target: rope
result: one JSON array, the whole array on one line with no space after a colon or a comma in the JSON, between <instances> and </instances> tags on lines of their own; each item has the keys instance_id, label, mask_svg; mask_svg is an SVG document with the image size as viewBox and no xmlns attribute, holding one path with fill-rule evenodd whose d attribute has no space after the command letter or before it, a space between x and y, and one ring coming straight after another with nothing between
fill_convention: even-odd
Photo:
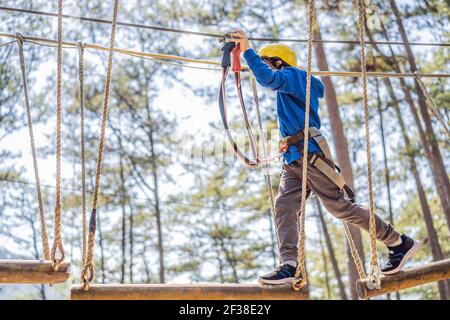
<instances>
[{"instance_id":1,"label":"rope","mask_svg":"<svg viewBox=\"0 0 450 320\"><path fill-rule=\"evenodd\" d=\"M267 144L264 133L263 128L262 119L260 110L259 101L257 90L257 85L256 80L253 74L250 77L252 91L256 109L258 123L258 127L260 132L261 143L263 148L263 156L266 160L268 156ZM275 202L274 198L273 189L272 179L270 173L270 162L262 164L265 172L265 180L268 190L271 207L271 211L272 217L275 217ZM278 236L277 241L279 244Z\"/></svg>"},{"instance_id":2,"label":"rope","mask_svg":"<svg viewBox=\"0 0 450 320\"><path fill-rule=\"evenodd\" d=\"M87 229L86 206L86 171L85 148L85 116L84 93L84 45L82 42L78 42L79 66L79 82L80 116L80 135L81 157L81 162L82 198L82 261L85 261L86 256L87 244Z\"/></svg>"},{"instance_id":3,"label":"rope","mask_svg":"<svg viewBox=\"0 0 450 320\"><path fill-rule=\"evenodd\" d=\"M309 0L308 5L308 17L309 25L307 55L307 75L306 90L305 113L304 138L302 165L302 183L301 204L299 222L299 239L298 248L299 252L298 257L298 262L293 285L294 290L301 290L307 283L306 273L305 240L305 212L306 206L307 184L308 155L309 127L310 100L311 96L310 92L311 86L312 56L313 24L314 14L313 16L314 8L314 0Z\"/></svg>"},{"instance_id":4,"label":"rope","mask_svg":"<svg viewBox=\"0 0 450 320\"><path fill-rule=\"evenodd\" d=\"M13 40L2 44L0 44L0 48L6 46L7 46L16 42L16 40Z\"/></svg>"},{"instance_id":5,"label":"rope","mask_svg":"<svg viewBox=\"0 0 450 320\"><path fill-rule=\"evenodd\" d=\"M369 111L367 87L366 64L365 39L365 5L363 0L357 0L359 12L359 19L358 23L359 27L361 70L363 85L363 103L364 109L365 131L366 152L367 160L368 189L369 195L369 215L370 213L369 225L370 243L371 259L369 273L369 279L375 287L379 287L380 283L380 277L381 273L379 265L376 243L376 225L374 203L372 171L371 146L370 141L369 115Z\"/></svg>"},{"instance_id":6,"label":"rope","mask_svg":"<svg viewBox=\"0 0 450 320\"><path fill-rule=\"evenodd\" d=\"M174 60L191 63L214 65L219 66L220 62L203 59L199 59L183 57L174 55L158 54L126 49L114 48L113 47L113 51L122 54L141 58L146 57L160 59ZM56 47L57 42L56 40L38 37L22 36L26 43L27 42L42 46ZM85 49L92 49L102 51L109 51L109 48L93 43L85 43ZM72 49L77 49L77 43L72 41L63 41L63 48ZM0 37L15 38L15 36L11 34L7 33L0 33Z\"/></svg>"},{"instance_id":7,"label":"rope","mask_svg":"<svg viewBox=\"0 0 450 320\"><path fill-rule=\"evenodd\" d=\"M347 240L348 241L351 253L354 263L357 269L358 274L361 280L367 278L364 267L363 263L360 257L352 236L350 232L349 227L347 223L343 223L346 236Z\"/></svg>"},{"instance_id":8,"label":"rope","mask_svg":"<svg viewBox=\"0 0 450 320\"><path fill-rule=\"evenodd\" d=\"M214 68L204 67L194 66L178 63L170 62L159 59L146 57L140 57L142 59L152 61L156 63L162 64L175 66L179 67L195 69L213 71L221 71L221 69L219 68ZM137 56L135 57L139 57L140 56Z\"/></svg>"},{"instance_id":9,"label":"rope","mask_svg":"<svg viewBox=\"0 0 450 320\"><path fill-rule=\"evenodd\" d=\"M210 33L184 30L172 28L163 27L132 23L122 22L118 21L117 24L121 26L145 29L177 33L216 38L224 38L223 34ZM265 37L249 37L249 40L255 41L272 42L283 42L308 43L307 39L277 38ZM57 14L49 12L23 9L0 6L0 10L4 11L35 14L36 15L42 15L52 17L57 17ZM63 18L76 19L81 21L85 21L106 24L111 24L110 20L71 15L63 15ZM323 43L346 44L359 44L359 41L353 40L313 40L314 43ZM423 46L450 46L450 43L413 42L408 44L410 45ZM387 45L403 45L406 43L397 41L396 42L382 41L369 41L368 44Z\"/></svg>"},{"instance_id":10,"label":"rope","mask_svg":"<svg viewBox=\"0 0 450 320\"><path fill-rule=\"evenodd\" d=\"M416 81L417 81L420 87L426 98L427 104L429 108L440 122L444 128L447 132L447 134L450 134L450 132L447 124L440 113L439 112L437 107L427 88L426 87L421 78L422 77L420 73L416 71L415 73L416 77Z\"/></svg>"},{"instance_id":11,"label":"rope","mask_svg":"<svg viewBox=\"0 0 450 320\"><path fill-rule=\"evenodd\" d=\"M56 181L55 200L54 235L54 240L51 252L51 258L53 262L53 266L56 271L59 270L60 265L64 260L65 256L61 233L61 142L62 134L61 130L62 122L62 102L61 104L62 96L62 0L58 0L58 14L57 35L58 39L57 60L57 94L56 98L57 102L56 111L57 115L56 132ZM57 253L58 249L60 254L60 258L57 258Z\"/></svg>"},{"instance_id":12,"label":"rope","mask_svg":"<svg viewBox=\"0 0 450 320\"><path fill-rule=\"evenodd\" d=\"M265 168L267 184L269 189L269 193L272 207L272 213L275 214L275 204L273 192L273 188L270 173L269 174L270 168L270 164L275 161L280 159L283 155L280 153L276 154L270 157L269 157L268 153L267 144L263 130L262 118L260 110L256 79L252 73L250 77L251 86L256 109L259 130L260 132L261 142L263 149L263 158L257 158L263 164L263 168Z\"/></svg>"},{"instance_id":13,"label":"rope","mask_svg":"<svg viewBox=\"0 0 450 320\"><path fill-rule=\"evenodd\" d=\"M35 144L33 127L29 98L27 75L24 54L23 46L24 42L21 34L17 33L17 41L19 53L19 58L20 64L23 83L24 100L26 109L27 117L28 129L30 140L31 149L33 162L34 173L35 177L35 186L38 202L40 223L41 227L41 239L44 259L49 260L50 258L50 252L45 220L45 216L42 195L40 179L38 166L36 149Z\"/></svg>"},{"instance_id":14,"label":"rope","mask_svg":"<svg viewBox=\"0 0 450 320\"><path fill-rule=\"evenodd\" d=\"M111 31L110 45L108 57L108 63L105 84L101 125L101 129L99 141L94 188L93 196L92 209L90 217L89 232L87 251L81 274L81 282L82 280L84 290L89 290L89 283L94 279L94 270L93 259L95 242L96 220L96 214L101 173L102 163L104 148L109 103L110 87L112 72L116 30L119 5L119 0L114 0L114 6L113 19Z\"/></svg>"},{"instance_id":15,"label":"rope","mask_svg":"<svg viewBox=\"0 0 450 320\"><path fill-rule=\"evenodd\" d=\"M192 63L218 66L220 63L216 61L183 57L181 56L152 53L126 49L114 48L113 51L121 54L139 58L154 58L154 62L160 62L160 59L181 61L187 63ZM417 76L413 73L374 72L366 72L366 77L389 78L414 78ZM362 77L361 72L351 71L312 71L312 75L319 76L360 77ZM24 42L26 42L41 46L50 47L57 47L52 44L58 43L57 41L50 39L35 37L23 36ZM450 77L450 73L427 73L420 76L423 78L445 78ZM85 48L102 51L109 51L109 48L100 45L85 43ZM63 48L72 49L77 49L77 42L63 41ZM6 33L0 33L0 37L15 38L15 35ZM193 66L183 65L178 65L182 67L194 68ZM243 66L243 72L249 71L247 67Z\"/></svg>"}]
</instances>

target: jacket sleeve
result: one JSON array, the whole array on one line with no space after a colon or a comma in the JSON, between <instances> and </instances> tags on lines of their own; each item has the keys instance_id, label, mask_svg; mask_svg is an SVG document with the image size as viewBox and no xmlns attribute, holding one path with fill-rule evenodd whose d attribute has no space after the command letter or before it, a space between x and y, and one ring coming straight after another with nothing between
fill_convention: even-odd
<instances>
[{"instance_id":1,"label":"jacket sleeve","mask_svg":"<svg viewBox=\"0 0 450 320\"><path fill-rule=\"evenodd\" d=\"M282 70L273 70L266 65L262 60L260 56L252 49L249 49L244 52L244 56L257 81L264 87L283 92L289 94L296 94L298 91L298 81L297 76L293 68L285 68Z\"/></svg>"}]
</instances>

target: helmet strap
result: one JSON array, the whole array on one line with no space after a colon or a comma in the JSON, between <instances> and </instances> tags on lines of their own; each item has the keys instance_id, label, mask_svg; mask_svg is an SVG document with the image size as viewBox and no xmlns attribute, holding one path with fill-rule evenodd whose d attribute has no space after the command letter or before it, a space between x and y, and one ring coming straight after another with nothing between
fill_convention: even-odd
<instances>
[{"instance_id":1,"label":"helmet strap","mask_svg":"<svg viewBox=\"0 0 450 320\"><path fill-rule=\"evenodd\" d=\"M266 61L272 66L276 69L279 70L289 65L281 59L276 57L263 57L262 59Z\"/></svg>"}]
</instances>

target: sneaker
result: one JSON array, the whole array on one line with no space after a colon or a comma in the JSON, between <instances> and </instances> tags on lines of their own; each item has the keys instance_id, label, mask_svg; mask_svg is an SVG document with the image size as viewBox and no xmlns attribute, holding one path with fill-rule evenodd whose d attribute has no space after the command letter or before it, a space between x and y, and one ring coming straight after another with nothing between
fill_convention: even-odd
<instances>
[{"instance_id":1,"label":"sneaker","mask_svg":"<svg viewBox=\"0 0 450 320\"><path fill-rule=\"evenodd\" d=\"M258 283L262 285L265 284L277 285L291 283L295 280L296 267L286 263L279 266L273 271L267 274L263 275L258 278Z\"/></svg>"},{"instance_id":2,"label":"sneaker","mask_svg":"<svg viewBox=\"0 0 450 320\"><path fill-rule=\"evenodd\" d=\"M402 242L400 245L393 247L388 247L389 251L388 261L385 267L380 271L386 275L394 274L401 270L407 261L409 259L420 249L421 243L403 234L401 236Z\"/></svg>"}]
</instances>

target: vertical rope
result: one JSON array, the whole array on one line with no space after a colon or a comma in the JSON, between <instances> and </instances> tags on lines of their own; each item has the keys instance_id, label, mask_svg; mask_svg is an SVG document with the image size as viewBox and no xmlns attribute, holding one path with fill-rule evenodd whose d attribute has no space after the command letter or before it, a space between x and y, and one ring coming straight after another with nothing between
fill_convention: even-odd
<instances>
[{"instance_id":1,"label":"vertical rope","mask_svg":"<svg viewBox=\"0 0 450 320\"><path fill-rule=\"evenodd\" d=\"M268 158L268 154L266 138L263 128L262 119L260 110L259 101L257 90L257 85L255 77L254 78L253 73L250 77L252 91L256 109L258 124L260 135L261 142L263 149L263 156L266 160ZM271 206L271 212L273 219L275 216L275 202L274 198L273 189L272 179L270 173L270 162L262 163L265 173L265 178L270 200ZM277 237L277 243L279 243L278 236Z\"/></svg>"},{"instance_id":2,"label":"vertical rope","mask_svg":"<svg viewBox=\"0 0 450 320\"><path fill-rule=\"evenodd\" d=\"M343 223L344 227L344 229L350 249L352 257L358 273L360 279L364 279L367 278L364 267L363 263L360 257L357 249L352 236L350 232L349 227L347 223Z\"/></svg>"},{"instance_id":3,"label":"vertical rope","mask_svg":"<svg viewBox=\"0 0 450 320\"><path fill-rule=\"evenodd\" d=\"M34 173L35 177L35 185L38 202L40 223L41 227L41 241L42 245L43 255L46 260L50 260L50 253L45 218L44 208L41 189L37 158L31 113L29 99L28 83L26 74L27 74L24 55L23 45L24 41L22 36L19 32L16 35L19 52L19 58L20 64L23 83L24 101L26 109L28 128L29 135L33 162Z\"/></svg>"},{"instance_id":4,"label":"vertical rope","mask_svg":"<svg viewBox=\"0 0 450 320\"><path fill-rule=\"evenodd\" d=\"M110 44L108 56L108 63L105 84L102 118L96 167L95 181L93 195L92 209L90 217L88 243L86 256L81 273L81 282L82 280L84 290L89 290L89 282L93 280L94 276L94 272L93 259L95 242L96 220L96 215L101 173L103 154L104 150L105 134L109 105L110 87L113 63L113 55L114 51L117 20L119 5L119 0L114 0L114 8L111 33Z\"/></svg>"},{"instance_id":5,"label":"vertical rope","mask_svg":"<svg viewBox=\"0 0 450 320\"><path fill-rule=\"evenodd\" d=\"M86 257L87 241L87 228L86 205L86 171L85 148L85 116L84 93L84 53L85 45L81 42L77 42L78 51L79 59L79 86L80 114L80 126L81 168L82 209L82 261L84 262Z\"/></svg>"},{"instance_id":6,"label":"vertical rope","mask_svg":"<svg viewBox=\"0 0 450 320\"><path fill-rule=\"evenodd\" d=\"M57 112L56 135L56 180L55 211L54 240L51 252L51 258L53 262L54 269L58 270L60 265L64 260L65 256L61 233L61 139L62 131L61 133L62 119L62 107L61 103L62 97L62 0L58 0L58 12L57 35L57 107L56 105ZM57 253L58 249L60 254L60 258L57 258Z\"/></svg>"},{"instance_id":7,"label":"vertical rope","mask_svg":"<svg viewBox=\"0 0 450 320\"><path fill-rule=\"evenodd\" d=\"M370 245L371 255L370 270L369 277L371 281L375 286L379 286L380 282L380 276L381 274L378 260L378 256L376 244L376 225L374 203L372 171L371 146L370 141L369 115L369 111L367 87L366 58L365 45L365 6L363 0L357 0L359 12L359 34L360 48L361 70L363 85L363 103L364 109L365 131L366 152L367 160L368 189L369 195L369 210L370 216L369 223Z\"/></svg>"},{"instance_id":8,"label":"vertical rope","mask_svg":"<svg viewBox=\"0 0 450 320\"><path fill-rule=\"evenodd\" d=\"M307 183L308 155L309 129L310 98L312 63L313 24L314 14L313 16L314 8L314 0L309 0L308 7L308 16L309 24L307 58L307 78L306 91L305 114L304 137L304 142L302 160L302 182L301 205L299 221L299 225L298 262L295 278L293 285L294 290L299 290L307 284L306 276L305 245L305 213L306 205Z\"/></svg>"},{"instance_id":9,"label":"vertical rope","mask_svg":"<svg viewBox=\"0 0 450 320\"><path fill-rule=\"evenodd\" d=\"M445 121L442 116L439 112L437 107L434 101L422 80L422 78L421 74L417 71L414 72L417 81L426 99L428 107L433 113L436 117L441 123L444 128L447 132L447 134L450 134L449 130L448 125Z\"/></svg>"}]
</instances>

